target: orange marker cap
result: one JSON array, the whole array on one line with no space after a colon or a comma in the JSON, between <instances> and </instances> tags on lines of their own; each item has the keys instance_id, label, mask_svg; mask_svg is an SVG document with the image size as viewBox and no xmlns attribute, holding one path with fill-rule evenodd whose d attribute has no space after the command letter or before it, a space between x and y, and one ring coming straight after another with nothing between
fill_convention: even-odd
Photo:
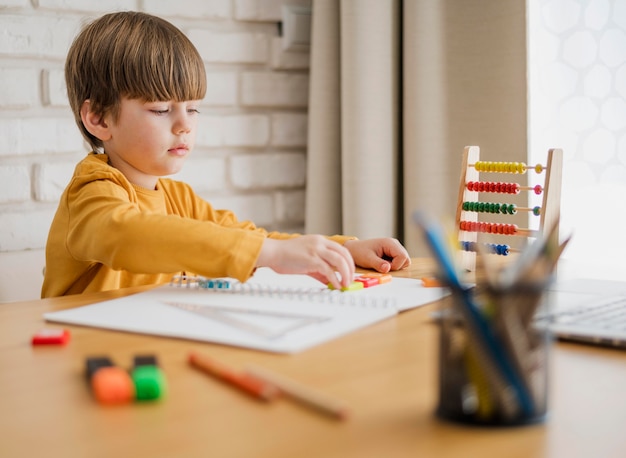
<instances>
[{"instance_id":1,"label":"orange marker cap","mask_svg":"<svg viewBox=\"0 0 626 458\"><path fill-rule=\"evenodd\" d=\"M134 383L129 374L124 370L118 367L111 366L109 367L103 367L97 370L93 375L91 379L91 384L94 395L98 402L111 405L127 403L133 401L135 397L135 388Z\"/></svg>"},{"instance_id":2,"label":"orange marker cap","mask_svg":"<svg viewBox=\"0 0 626 458\"><path fill-rule=\"evenodd\" d=\"M97 401L103 404L118 404L130 402L135 399L135 388L134 383L129 373L114 365L110 358L105 357L90 357L86 359L86 374L87 380Z\"/></svg>"}]
</instances>

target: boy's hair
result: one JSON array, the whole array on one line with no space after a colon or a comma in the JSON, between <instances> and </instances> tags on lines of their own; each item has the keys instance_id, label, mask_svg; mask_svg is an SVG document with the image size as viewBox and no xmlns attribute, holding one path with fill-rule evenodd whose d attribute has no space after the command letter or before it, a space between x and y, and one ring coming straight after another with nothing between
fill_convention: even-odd
<instances>
[{"instance_id":1,"label":"boy's hair","mask_svg":"<svg viewBox=\"0 0 626 458\"><path fill-rule=\"evenodd\" d=\"M102 148L102 142L88 132L82 122L80 111L85 100L89 100L91 111L101 116L111 114L115 122L118 118L121 98L141 99L147 102L156 101L182 101L203 99L206 91L206 77L204 65L198 51L187 37L176 27L163 19L140 12L119 12L105 15L86 26L75 39L68 53L65 66L65 76L69 102L80 130L93 149Z\"/></svg>"}]
</instances>

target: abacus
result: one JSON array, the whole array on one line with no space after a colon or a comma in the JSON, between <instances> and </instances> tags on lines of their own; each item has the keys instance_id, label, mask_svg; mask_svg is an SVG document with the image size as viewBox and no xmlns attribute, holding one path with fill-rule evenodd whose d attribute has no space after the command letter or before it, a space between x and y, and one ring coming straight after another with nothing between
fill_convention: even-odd
<instances>
[{"instance_id":1,"label":"abacus","mask_svg":"<svg viewBox=\"0 0 626 458\"><path fill-rule=\"evenodd\" d=\"M472 272L475 268L476 256L479 242L483 252L504 256L519 250L508 243L502 243L504 238L518 236L526 240L535 238L546 228L556 227L555 234L558 234L558 224L560 204L562 157L562 149L549 149L546 165L529 166L522 162L494 162L480 161L480 150L478 146L467 146L464 150L456 214L456 229L458 236L461 267ZM541 206L519 206L513 203L502 203L479 201L479 194L490 194L489 200L499 200L497 195L516 196L523 192L541 196ZM503 215L498 217L502 219L518 213L525 212L529 215L528 222L534 217L540 219L536 228L521 228L516 224L479 221L479 215ZM501 182L490 179L481 182L483 175L506 174L519 176L528 172L537 177L543 176L543 185L526 186L515 182Z\"/></svg>"}]
</instances>

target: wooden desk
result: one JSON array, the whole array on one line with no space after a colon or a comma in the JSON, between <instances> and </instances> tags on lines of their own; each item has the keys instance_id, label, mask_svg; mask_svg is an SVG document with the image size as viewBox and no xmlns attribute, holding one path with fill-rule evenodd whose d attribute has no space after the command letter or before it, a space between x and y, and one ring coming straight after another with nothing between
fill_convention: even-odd
<instances>
[{"instance_id":1,"label":"wooden desk","mask_svg":"<svg viewBox=\"0 0 626 458\"><path fill-rule=\"evenodd\" d=\"M292 457L384 457L614 457L626 455L626 352L564 343L555 344L552 354L550 418L542 425L498 429L462 426L437 420L433 414L436 398L437 328L428 321L432 306L421 307L296 355L278 355L209 344L71 326L72 340L65 348L31 347L29 338L44 325L42 312L63 309L121 295L129 291L103 293L0 305L0 457L151 457L266 457L271 458ZM253 362L316 387L347 402L353 409L349 421L339 422L282 399L266 405L189 367L185 358L192 349L238 367ZM84 378L84 361L87 356L108 355L120 365L130 366L134 354L157 354L169 382L169 396L161 402L104 407L94 402ZM412 269L399 275L420 276L431 270L426 260L414 260Z\"/></svg>"}]
</instances>

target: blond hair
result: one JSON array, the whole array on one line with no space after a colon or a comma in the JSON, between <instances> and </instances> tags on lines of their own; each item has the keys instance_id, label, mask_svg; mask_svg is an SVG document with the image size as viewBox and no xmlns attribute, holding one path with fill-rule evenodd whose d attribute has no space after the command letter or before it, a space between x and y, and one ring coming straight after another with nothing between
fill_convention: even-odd
<instances>
[{"instance_id":1,"label":"blond hair","mask_svg":"<svg viewBox=\"0 0 626 458\"><path fill-rule=\"evenodd\" d=\"M79 128L84 137L94 149L102 147L102 142L87 131L82 122L80 111L85 100L89 100L91 110L101 116L111 114L115 121L119 113L119 105L122 97L147 101L182 101L203 99L206 91L206 77L204 65L198 51L187 37L176 27L163 19L140 12L119 12L105 15L86 26L75 39L68 53L65 66L65 76L69 101Z\"/></svg>"}]
</instances>

